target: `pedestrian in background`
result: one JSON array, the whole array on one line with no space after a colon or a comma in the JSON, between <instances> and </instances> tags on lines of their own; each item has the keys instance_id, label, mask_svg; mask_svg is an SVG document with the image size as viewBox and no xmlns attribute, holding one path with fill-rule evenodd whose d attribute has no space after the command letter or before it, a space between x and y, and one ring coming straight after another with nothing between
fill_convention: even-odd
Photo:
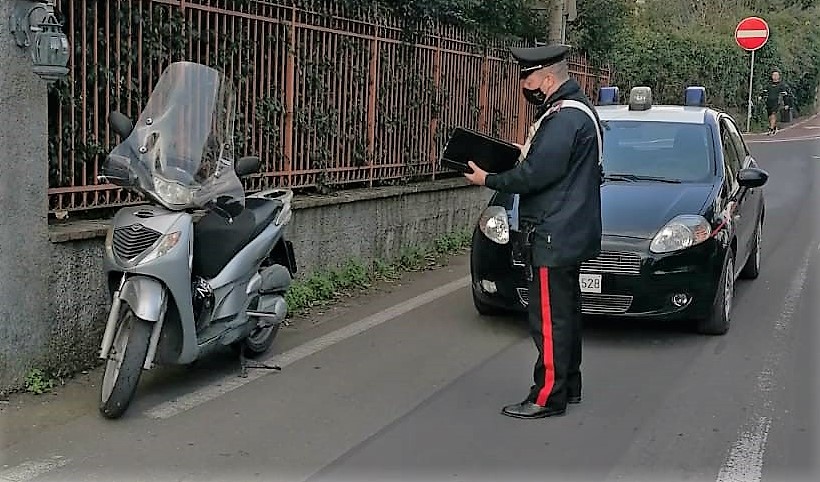
<instances>
[{"instance_id":1,"label":"pedestrian in background","mask_svg":"<svg viewBox=\"0 0 820 482\"><path fill-rule=\"evenodd\" d=\"M778 132L777 118L783 108L789 109L791 103L789 98L790 94L790 88L788 84L782 80L780 70L774 69L771 75L771 82L768 87L764 92L766 103L767 112L769 119L769 130L768 135L774 135Z\"/></svg>"},{"instance_id":2,"label":"pedestrian in background","mask_svg":"<svg viewBox=\"0 0 820 482\"><path fill-rule=\"evenodd\" d=\"M529 256L529 304L528 311L530 330L539 355L534 370L534 383L527 397L521 402L504 407L501 413L513 417L531 419L564 414L568 403L580 403L582 395L581 363L582 355L580 272L581 262L599 255L602 235L600 196L600 187L602 182L600 121L592 104L576 81L570 78L566 56L570 48L561 44L531 48L512 48L511 53L521 67L520 84L526 100L538 107L536 121L531 127L517 167L503 173L489 174L473 163L469 164L473 172L464 174L470 182L502 192L520 194L520 222Z\"/></svg>"}]
</instances>

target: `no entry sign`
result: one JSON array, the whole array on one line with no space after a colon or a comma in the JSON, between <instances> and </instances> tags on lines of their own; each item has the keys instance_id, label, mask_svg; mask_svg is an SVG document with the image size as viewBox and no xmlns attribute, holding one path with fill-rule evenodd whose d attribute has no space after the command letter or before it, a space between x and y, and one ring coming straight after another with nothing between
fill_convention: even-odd
<instances>
[{"instance_id":1,"label":"no entry sign","mask_svg":"<svg viewBox=\"0 0 820 482\"><path fill-rule=\"evenodd\" d=\"M749 90L747 120L747 127L746 132L750 131L752 112L752 96L754 73L755 51L761 48L767 43L770 32L768 24L762 19L758 17L748 17L739 22L735 32L735 39L738 45L743 49L747 51L751 51L751 62L749 82Z\"/></svg>"},{"instance_id":2,"label":"no entry sign","mask_svg":"<svg viewBox=\"0 0 820 482\"><path fill-rule=\"evenodd\" d=\"M737 26L735 34L735 39L740 47L748 51L754 51L764 46L768 40L770 31L767 23L762 19L758 17L749 17L742 20Z\"/></svg>"}]
</instances>

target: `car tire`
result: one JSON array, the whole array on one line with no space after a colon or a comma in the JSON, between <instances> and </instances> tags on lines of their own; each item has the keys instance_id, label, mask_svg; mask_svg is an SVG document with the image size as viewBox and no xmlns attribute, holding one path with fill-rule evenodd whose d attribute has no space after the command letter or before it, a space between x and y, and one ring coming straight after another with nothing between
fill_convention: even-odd
<instances>
[{"instance_id":1,"label":"car tire","mask_svg":"<svg viewBox=\"0 0 820 482\"><path fill-rule=\"evenodd\" d=\"M480 315L485 316L497 316L505 314L504 310L488 304L479 299L474 289L471 290L474 304L476 309Z\"/></svg>"},{"instance_id":2,"label":"car tire","mask_svg":"<svg viewBox=\"0 0 820 482\"><path fill-rule=\"evenodd\" d=\"M754 243L749 257L740 274L743 279L755 279L759 276L762 256L762 238L763 222L761 217L758 221L754 236Z\"/></svg>"},{"instance_id":3,"label":"car tire","mask_svg":"<svg viewBox=\"0 0 820 482\"><path fill-rule=\"evenodd\" d=\"M720 278L716 290L715 301L710 314L708 317L698 320L696 328L699 334L710 335L723 335L727 333L730 327L732 306L734 298L735 283L734 274L734 254L731 249L727 253L724 261Z\"/></svg>"}]
</instances>

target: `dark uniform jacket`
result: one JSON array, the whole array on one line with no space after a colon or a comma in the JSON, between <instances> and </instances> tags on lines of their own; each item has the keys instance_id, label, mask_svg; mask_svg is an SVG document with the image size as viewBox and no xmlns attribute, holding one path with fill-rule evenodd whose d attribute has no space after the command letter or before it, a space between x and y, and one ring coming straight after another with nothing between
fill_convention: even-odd
<instances>
[{"instance_id":1,"label":"dark uniform jacket","mask_svg":"<svg viewBox=\"0 0 820 482\"><path fill-rule=\"evenodd\" d=\"M520 194L519 214L522 227L528 224L534 225L532 240L532 266L566 266L580 263L599 254L602 234L600 190L602 179L595 126L587 115L579 109L567 107L551 112L542 122L532 141L528 154L514 169L498 174L487 175L486 186L497 191ZM551 96L537 114L538 119L560 100L568 99L584 102L597 115L592 105L575 80L569 80Z\"/></svg>"}]
</instances>

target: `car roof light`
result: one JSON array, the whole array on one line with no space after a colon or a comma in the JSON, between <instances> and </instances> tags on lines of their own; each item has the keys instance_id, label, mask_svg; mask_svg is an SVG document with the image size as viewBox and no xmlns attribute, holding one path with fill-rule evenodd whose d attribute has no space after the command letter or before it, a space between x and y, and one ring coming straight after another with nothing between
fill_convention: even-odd
<instances>
[{"instance_id":1,"label":"car roof light","mask_svg":"<svg viewBox=\"0 0 820 482\"><path fill-rule=\"evenodd\" d=\"M640 87L635 87L631 90L629 100L629 110L641 111L648 110L652 107L652 93L651 88L642 86Z\"/></svg>"},{"instance_id":2,"label":"car roof light","mask_svg":"<svg viewBox=\"0 0 820 482\"><path fill-rule=\"evenodd\" d=\"M598 104L602 106L607 105L619 105L619 89L615 86L610 87L602 87L599 92L598 100Z\"/></svg>"},{"instance_id":3,"label":"car roof light","mask_svg":"<svg viewBox=\"0 0 820 482\"><path fill-rule=\"evenodd\" d=\"M685 106L696 107L704 107L706 104L706 93L704 87L695 86L693 87L688 87L685 91L685 97L684 102Z\"/></svg>"}]
</instances>

